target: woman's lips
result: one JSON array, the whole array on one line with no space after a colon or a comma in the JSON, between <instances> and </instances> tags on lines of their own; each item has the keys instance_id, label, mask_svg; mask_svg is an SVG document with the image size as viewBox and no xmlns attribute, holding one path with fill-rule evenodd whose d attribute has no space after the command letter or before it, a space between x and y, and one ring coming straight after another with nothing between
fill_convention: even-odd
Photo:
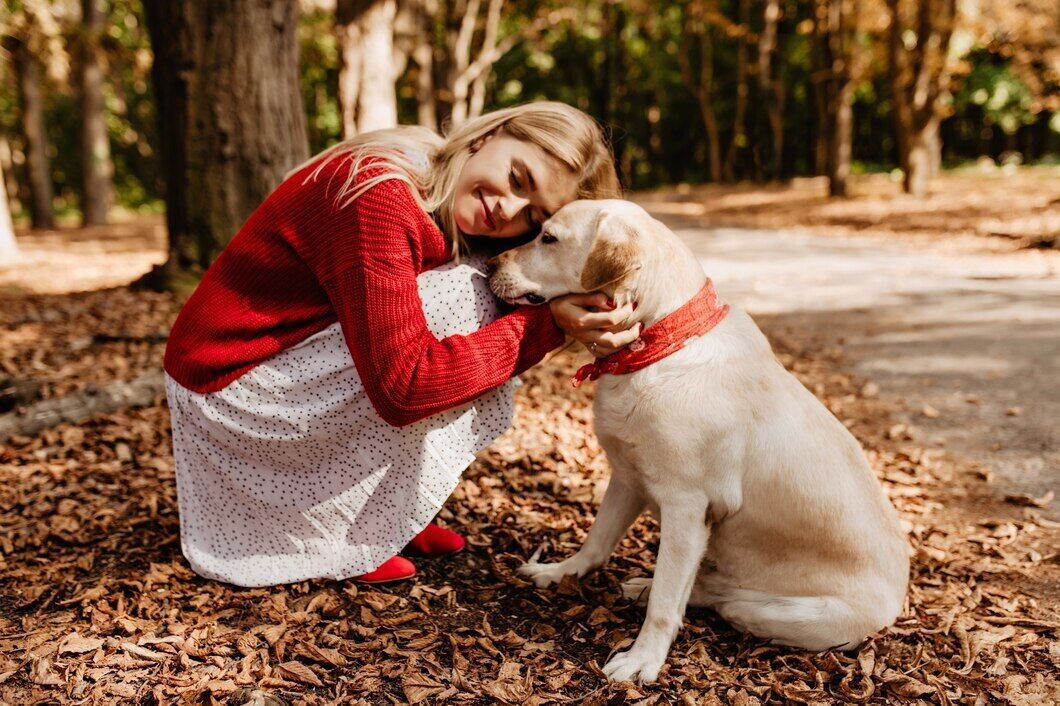
<instances>
[{"instance_id":1,"label":"woman's lips","mask_svg":"<svg viewBox=\"0 0 1060 706\"><path fill-rule=\"evenodd\" d=\"M482 207L483 219L490 230L496 230L496 226L487 207L483 196L480 189L479 193L479 197Z\"/></svg>"}]
</instances>

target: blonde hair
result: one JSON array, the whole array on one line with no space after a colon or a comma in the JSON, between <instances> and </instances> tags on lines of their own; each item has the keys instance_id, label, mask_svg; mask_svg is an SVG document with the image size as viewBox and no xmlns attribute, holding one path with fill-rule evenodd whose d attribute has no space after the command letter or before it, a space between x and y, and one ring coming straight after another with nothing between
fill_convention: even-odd
<instances>
[{"instance_id":1,"label":"blonde hair","mask_svg":"<svg viewBox=\"0 0 1060 706\"><path fill-rule=\"evenodd\" d=\"M338 191L337 203L344 208L374 185L385 180L398 179L409 184L418 203L427 213L436 214L443 231L453 243L453 256L457 258L466 247L453 213L456 186L464 166L473 153L473 146L487 135L498 132L535 144L578 176L577 199L616 198L621 192L611 150L598 123L585 113L565 103L542 101L502 109L465 121L444 137L425 127L405 126L368 132L334 145L296 169L292 173L319 159L319 164L305 180L315 179L326 164L334 159L343 159L350 165L344 183ZM357 182L356 178L361 169L382 166L388 171ZM365 159L374 159L366 166Z\"/></svg>"}]
</instances>

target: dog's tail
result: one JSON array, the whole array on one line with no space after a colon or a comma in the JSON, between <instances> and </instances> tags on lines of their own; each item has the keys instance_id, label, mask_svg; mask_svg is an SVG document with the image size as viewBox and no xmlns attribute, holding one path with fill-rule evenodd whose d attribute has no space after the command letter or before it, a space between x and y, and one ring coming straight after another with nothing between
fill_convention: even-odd
<instances>
[{"instance_id":1,"label":"dog's tail","mask_svg":"<svg viewBox=\"0 0 1060 706\"><path fill-rule=\"evenodd\" d=\"M862 642L867 636L893 621L895 616L881 617L878 607L855 610L846 600L833 596L778 596L748 589L734 589L732 593L715 604L716 611L733 624L759 637L771 639L775 643L816 651L831 649L852 649Z\"/></svg>"}]
</instances>

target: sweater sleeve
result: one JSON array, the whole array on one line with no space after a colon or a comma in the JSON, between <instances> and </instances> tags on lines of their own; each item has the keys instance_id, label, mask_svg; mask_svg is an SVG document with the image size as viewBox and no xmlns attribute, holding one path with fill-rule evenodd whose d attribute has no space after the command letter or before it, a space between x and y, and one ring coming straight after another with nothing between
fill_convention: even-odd
<instances>
[{"instance_id":1,"label":"sweater sleeve","mask_svg":"<svg viewBox=\"0 0 1060 706\"><path fill-rule=\"evenodd\" d=\"M417 230L429 226L416 217L398 217L411 207L420 210L403 182L387 181L373 186L347 208L354 209L357 247L343 249L341 268L329 267L333 274L322 283L335 311L368 397L381 417L392 426L403 426L468 402L539 362L546 353L564 342L564 334L555 324L548 305L522 306L468 335L455 335L439 340L429 331L417 285L416 249L426 236Z\"/></svg>"}]
</instances>

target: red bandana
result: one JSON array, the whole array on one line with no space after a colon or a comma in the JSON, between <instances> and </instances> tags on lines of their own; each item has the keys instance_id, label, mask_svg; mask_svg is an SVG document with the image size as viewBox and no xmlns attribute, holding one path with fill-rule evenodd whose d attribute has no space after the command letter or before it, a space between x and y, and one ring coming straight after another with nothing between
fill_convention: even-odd
<instances>
[{"instance_id":1,"label":"red bandana","mask_svg":"<svg viewBox=\"0 0 1060 706\"><path fill-rule=\"evenodd\" d=\"M673 312L644 330L639 338L621 350L581 367L572 378L573 387L577 387L586 379L595 380L604 374L628 374L648 366L680 350L689 339L706 334L725 318L730 306L720 300L709 278L701 290L690 300Z\"/></svg>"}]
</instances>

